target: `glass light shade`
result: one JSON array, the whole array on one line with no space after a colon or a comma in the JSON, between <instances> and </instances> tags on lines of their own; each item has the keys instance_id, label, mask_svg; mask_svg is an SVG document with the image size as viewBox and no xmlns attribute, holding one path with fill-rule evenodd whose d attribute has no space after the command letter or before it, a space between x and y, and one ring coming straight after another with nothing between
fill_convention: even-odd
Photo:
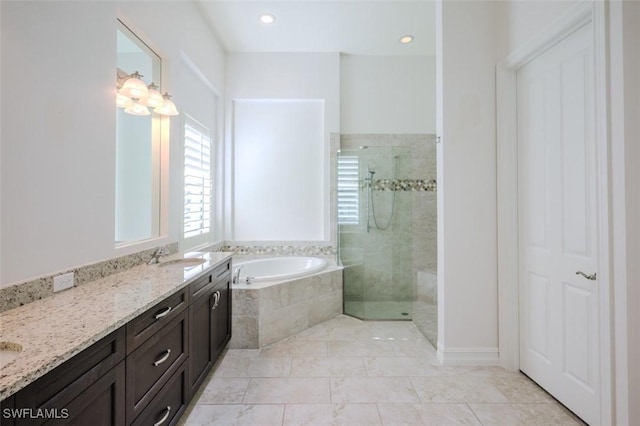
<instances>
[{"instance_id":1,"label":"glass light shade","mask_svg":"<svg viewBox=\"0 0 640 426\"><path fill-rule=\"evenodd\" d=\"M148 87L147 85L148 91L148 97L140 99L140 103L144 105L153 108L161 107L164 103L164 99L162 95L158 90L158 86L157 86L152 82Z\"/></svg>"},{"instance_id":2,"label":"glass light shade","mask_svg":"<svg viewBox=\"0 0 640 426\"><path fill-rule=\"evenodd\" d=\"M137 98L135 99L147 98L149 95L147 86L141 79L142 76L136 71L126 80L121 88L120 87L119 93L130 98Z\"/></svg>"},{"instance_id":3,"label":"glass light shade","mask_svg":"<svg viewBox=\"0 0 640 426\"><path fill-rule=\"evenodd\" d=\"M155 112L162 115L173 116L178 115L179 113L173 101L170 98L172 97L166 92L163 96L164 101L163 105L154 109L154 113Z\"/></svg>"},{"instance_id":4,"label":"glass light shade","mask_svg":"<svg viewBox=\"0 0 640 426\"><path fill-rule=\"evenodd\" d=\"M132 115L143 116L147 116L151 114L148 108L138 102L138 99L131 99L127 104L125 108L124 112Z\"/></svg>"},{"instance_id":5,"label":"glass light shade","mask_svg":"<svg viewBox=\"0 0 640 426\"><path fill-rule=\"evenodd\" d=\"M121 108L125 108L130 100L131 99L119 93L117 93L116 102L117 107Z\"/></svg>"}]
</instances>

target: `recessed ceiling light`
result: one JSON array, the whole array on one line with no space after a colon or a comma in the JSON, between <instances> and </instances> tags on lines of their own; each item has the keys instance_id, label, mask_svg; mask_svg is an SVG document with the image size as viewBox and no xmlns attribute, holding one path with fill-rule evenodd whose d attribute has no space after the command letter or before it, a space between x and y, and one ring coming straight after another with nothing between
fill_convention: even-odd
<instances>
[{"instance_id":1,"label":"recessed ceiling light","mask_svg":"<svg viewBox=\"0 0 640 426\"><path fill-rule=\"evenodd\" d=\"M404 35L406 36L402 36L399 41L404 44L408 44L412 42L414 38L413 36L409 35Z\"/></svg>"},{"instance_id":2,"label":"recessed ceiling light","mask_svg":"<svg viewBox=\"0 0 640 426\"><path fill-rule=\"evenodd\" d=\"M266 24L273 24L275 21L275 16L269 13L264 13L260 15L259 19L261 23Z\"/></svg>"}]
</instances>

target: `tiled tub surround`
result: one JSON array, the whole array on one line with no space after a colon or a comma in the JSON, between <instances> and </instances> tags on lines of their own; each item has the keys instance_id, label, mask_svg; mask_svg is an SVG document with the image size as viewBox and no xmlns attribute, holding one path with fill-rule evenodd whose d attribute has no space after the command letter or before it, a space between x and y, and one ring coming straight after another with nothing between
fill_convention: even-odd
<instances>
[{"instance_id":1,"label":"tiled tub surround","mask_svg":"<svg viewBox=\"0 0 640 426\"><path fill-rule=\"evenodd\" d=\"M256 349L290 336L342 313L342 269L336 265L335 259L329 256L322 256L327 262L327 266L324 270L308 276L281 281L259 282L248 285L243 283L232 286L232 319L233 335L228 347L238 349ZM234 256L234 262L264 258L269 256Z\"/></svg>"},{"instance_id":2,"label":"tiled tub surround","mask_svg":"<svg viewBox=\"0 0 640 426\"><path fill-rule=\"evenodd\" d=\"M187 285L196 277L229 259L232 253L199 253L206 261L201 265L187 268L163 267L156 265L141 265L56 294L0 314L0 342L15 342L22 346L22 352L14 361L4 366L0 372L0 400L4 399L45 374L137 316L154 305ZM167 261L181 256L175 255L161 259Z\"/></svg>"},{"instance_id":3,"label":"tiled tub surround","mask_svg":"<svg viewBox=\"0 0 640 426\"><path fill-rule=\"evenodd\" d=\"M47 276L14 284L0 289L0 313L53 295L53 277L74 271L75 286L79 286L146 263L150 260L157 248L153 248L132 254L71 269ZM166 250L168 255L178 252L178 243L172 243L162 246Z\"/></svg>"}]
</instances>

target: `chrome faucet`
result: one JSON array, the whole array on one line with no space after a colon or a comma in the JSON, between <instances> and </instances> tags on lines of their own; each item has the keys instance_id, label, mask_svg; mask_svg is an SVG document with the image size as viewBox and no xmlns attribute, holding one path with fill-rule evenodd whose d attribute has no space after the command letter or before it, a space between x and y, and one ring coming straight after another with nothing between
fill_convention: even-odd
<instances>
[{"instance_id":1,"label":"chrome faucet","mask_svg":"<svg viewBox=\"0 0 640 426\"><path fill-rule=\"evenodd\" d=\"M239 284L240 278L240 274L242 267L242 265L238 266L234 269L232 281L233 284Z\"/></svg>"},{"instance_id":2,"label":"chrome faucet","mask_svg":"<svg viewBox=\"0 0 640 426\"><path fill-rule=\"evenodd\" d=\"M160 256L168 254L168 253L167 249L163 247L158 247L152 256L152 258L146 263L150 265L159 263L159 260Z\"/></svg>"}]
</instances>

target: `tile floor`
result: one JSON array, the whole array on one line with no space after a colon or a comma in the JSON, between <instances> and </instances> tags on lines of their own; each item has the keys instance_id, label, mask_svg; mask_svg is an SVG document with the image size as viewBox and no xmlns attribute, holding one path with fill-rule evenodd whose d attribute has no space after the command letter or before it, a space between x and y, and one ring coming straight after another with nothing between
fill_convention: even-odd
<instances>
[{"instance_id":1,"label":"tile floor","mask_svg":"<svg viewBox=\"0 0 640 426\"><path fill-rule=\"evenodd\" d=\"M207 384L203 386L183 417L182 423L187 426L204 425L265 425L367 425L581 425L580 421L524 375L494 367L446 367L439 365L434 348L420 333L412 322L365 322L342 315L260 350L227 350L218 362Z\"/></svg>"}]
</instances>

